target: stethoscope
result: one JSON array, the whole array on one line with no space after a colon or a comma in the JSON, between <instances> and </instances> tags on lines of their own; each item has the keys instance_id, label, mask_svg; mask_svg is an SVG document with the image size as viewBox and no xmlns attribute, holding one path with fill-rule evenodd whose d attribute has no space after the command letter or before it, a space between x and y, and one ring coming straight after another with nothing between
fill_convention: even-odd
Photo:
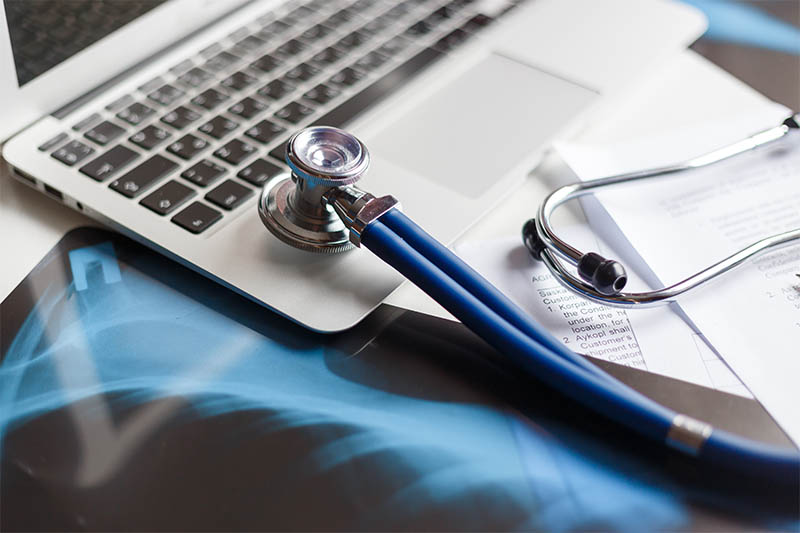
<instances>
[{"instance_id":1,"label":"stethoscope","mask_svg":"<svg viewBox=\"0 0 800 533\"><path fill-rule=\"evenodd\" d=\"M398 201L391 196L377 198L354 185L368 170L370 157L366 146L356 137L338 128L315 126L295 133L286 144L286 158L292 176L275 178L265 185L257 207L263 223L275 237L294 247L315 252L334 253L364 246L422 289L460 321L505 356L516 369L546 382L589 408L653 440L722 468L787 484L796 490L800 481L800 456L795 450L781 449L747 440L670 409L629 388L559 342L518 306L400 211ZM582 254L556 237L547 219L557 205L600 187L677 171L677 166L564 187L548 197L535 222L535 236L527 223L526 242L567 285L574 284L594 299L607 298L603 292L569 274L555 256L560 254L577 264L582 276L625 301L635 298L654 299L653 293L621 295L618 280L625 277L620 265L593 254ZM727 270L754 254L781 245L799 237L797 231L766 244L762 241L714 266ZM797 116L780 127L737 144L737 153L779 137L797 126ZM682 292L722 273L703 272L678 285ZM675 286L661 290L660 300L674 296ZM719 160L734 154L720 151L706 161ZM700 158L679 168L692 168L707 162Z\"/></svg>"},{"instance_id":2,"label":"stethoscope","mask_svg":"<svg viewBox=\"0 0 800 533\"><path fill-rule=\"evenodd\" d=\"M711 152L674 165L645 170L566 185L550 193L540 206L536 217L528 221L523 227L522 234L525 245L533 257L543 262L557 281L566 288L585 298L610 306L644 308L673 302L678 296L702 285L743 264L749 259L800 240L800 228L773 235L752 243L733 254L675 284L647 292L631 293L621 292L627 282L626 269L618 262L593 252L583 253L557 236L551 225L551 216L558 207L571 200L609 188L672 175L685 171L704 167L774 142L800 127L800 113L788 118L780 125ZM564 258L576 268L578 276L573 275L558 257Z\"/></svg>"}]
</instances>

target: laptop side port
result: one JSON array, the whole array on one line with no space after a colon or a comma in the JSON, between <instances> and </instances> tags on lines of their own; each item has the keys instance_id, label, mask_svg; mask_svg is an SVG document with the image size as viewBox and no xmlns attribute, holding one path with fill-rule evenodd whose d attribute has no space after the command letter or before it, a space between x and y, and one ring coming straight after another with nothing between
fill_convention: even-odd
<instances>
[{"instance_id":1,"label":"laptop side port","mask_svg":"<svg viewBox=\"0 0 800 533\"><path fill-rule=\"evenodd\" d=\"M33 177L15 167L11 167L13 173L16 177L20 178L35 188L36 188L37 184L37 180Z\"/></svg>"},{"instance_id":2,"label":"laptop side port","mask_svg":"<svg viewBox=\"0 0 800 533\"><path fill-rule=\"evenodd\" d=\"M46 193L58 200L63 202L64 201L64 197L62 192L46 184L44 184L44 189Z\"/></svg>"},{"instance_id":3,"label":"laptop side port","mask_svg":"<svg viewBox=\"0 0 800 533\"><path fill-rule=\"evenodd\" d=\"M72 198L65 195L59 190L51 186L41 182L32 176L21 170L11 165L7 165L13 176L31 187L40 191L44 191L47 195L59 201L68 207L77 210L81 212L88 213L89 209L85 207L82 203Z\"/></svg>"}]
</instances>

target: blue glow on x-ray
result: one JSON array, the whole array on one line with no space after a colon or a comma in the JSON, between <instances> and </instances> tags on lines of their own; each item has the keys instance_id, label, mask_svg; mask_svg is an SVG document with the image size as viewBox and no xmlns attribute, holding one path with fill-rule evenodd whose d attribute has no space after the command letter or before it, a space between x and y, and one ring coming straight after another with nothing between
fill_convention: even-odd
<instances>
[{"instance_id":1,"label":"blue glow on x-ray","mask_svg":"<svg viewBox=\"0 0 800 533\"><path fill-rule=\"evenodd\" d=\"M700 9L706 16L708 20L708 28L704 36L709 39L728 42L762 48L796 55L800 55L800 28L784 21L760 9L740 2L729 0L682 0Z\"/></svg>"},{"instance_id":2,"label":"blue glow on x-ray","mask_svg":"<svg viewBox=\"0 0 800 533\"><path fill-rule=\"evenodd\" d=\"M88 270L95 268L99 268L102 272L105 283L115 283L121 281L121 275L111 241L70 251L69 256L70 266L72 271L75 288L78 291L84 290L88 288Z\"/></svg>"},{"instance_id":3,"label":"blue glow on x-ray","mask_svg":"<svg viewBox=\"0 0 800 533\"><path fill-rule=\"evenodd\" d=\"M633 531L682 528L688 520L684 506L675 496L634 469L620 468L618 461L598 462L557 429L539 427L515 412L489 403L483 396L453 379L454 400L434 400L382 390L347 378L331 370L330 359L347 362L346 355L320 344L318 337L287 331L285 321L264 317L276 323L269 338L131 268L125 268L118 283L107 284L105 270L89 269L84 290L78 290L74 281L65 287L52 286L45 290L14 339L0 368L0 436L29 419L102 394L117 393L82 409L80 417L103 418L104 410L146 405L156 398L188 398L195 416L202 418L255 409L265 413L258 427L245 427L228 436L234 442L257 434L276 436L290 428L325 434L324 428L339 428L290 468L293 475L281 480L281 491L300 494L323 475L335 475L341 492L356 501L365 497L362 484L369 482L372 499L355 513L348 528L392 529L427 513L457 517L476 529L503 527L524 530L616 529ZM87 486L99 486L130 460L131 450L171 414L161 406L121 424L110 423L103 454L86 453L76 475ZM341 474L352 461L373 457L369 479ZM408 375L387 378L407 381Z\"/></svg>"}]
</instances>

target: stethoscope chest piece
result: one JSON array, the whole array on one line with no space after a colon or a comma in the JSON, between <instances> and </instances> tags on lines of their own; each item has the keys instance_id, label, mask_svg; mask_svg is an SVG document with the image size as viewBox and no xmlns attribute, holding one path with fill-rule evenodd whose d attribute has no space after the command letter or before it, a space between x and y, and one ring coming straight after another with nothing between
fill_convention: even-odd
<instances>
[{"instance_id":1,"label":"stethoscope chest piece","mask_svg":"<svg viewBox=\"0 0 800 533\"><path fill-rule=\"evenodd\" d=\"M352 184L359 180L369 166L370 159L368 150L356 137L340 129L329 127L315 127L300 131L289 139L286 149L286 159L291 169L291 176L282 179L276 178L267 183L262 191L258 209L262 221L272 234L285 243L297 248L320 253L337 253L353 248L349 230L336 213L322 198L331 189Z\"/></svg>"}]
</instances>

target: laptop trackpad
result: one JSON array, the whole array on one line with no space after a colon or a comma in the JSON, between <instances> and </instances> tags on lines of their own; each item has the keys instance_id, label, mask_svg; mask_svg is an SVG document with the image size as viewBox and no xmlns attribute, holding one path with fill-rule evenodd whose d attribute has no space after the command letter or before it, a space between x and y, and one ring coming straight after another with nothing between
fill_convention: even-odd
<instances>
[{"instance_id":1,"label":"laptop trackpad","mask_svg":"<svg viewBox=\"0 0 800 533\"><path fill-rule=\"evenodd\" d=\"M524 158L542 147L598 95L594 92L503 56L491 54L369 140L370 150L375 154L421 176L425 177L468 197L477 198Z\"/></svg>"}]
</instances>

